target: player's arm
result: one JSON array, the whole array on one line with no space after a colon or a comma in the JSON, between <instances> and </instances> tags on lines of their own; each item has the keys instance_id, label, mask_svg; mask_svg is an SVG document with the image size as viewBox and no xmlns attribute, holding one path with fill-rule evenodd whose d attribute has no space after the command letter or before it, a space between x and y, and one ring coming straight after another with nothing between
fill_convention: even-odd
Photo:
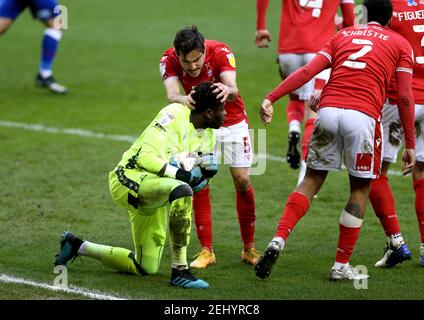
<instances>
[{"instance_id":1,"label":"player's arm","mask_svg":"<svg viewBox=\"0 0 424 320\"><path fill-rule=\"evenodd\" d=\"M328 57L318 53L313 60L306 65L290 75L290 76L280 83L281 84L277 87L265 97L260 110L260 116L263 122L267 124L271 122L273 113L273 109L272 104L279 99L284 96L302 86L311 80L315 76L322 71L332 66Z\"/></svg>"},{"instance_id":2,"label":"player's arm","mask_svg":"<svg viewBox=\"0 0 424 320\"><path fill-rule=\"evenodd\" d=\"M170 103L180 103L192 108L195 104L195 102L192 98L190 93L189 95L185 95L181 94L180 87L180 82L178 78L176 77L170 77L163 81L165 87L167 98Z\"/></svg>"},{"instance_id":3,"label":"player's arm","mask_svg":"<svg viewBox=\"0 0 424 320\"><path fill-rule=\"evenodd\" d=\"M342 23L342 27L345 28L354 25L355 15L354 11L354 7L355 5L353 0L343 0L340 5L342 13L343 22Z\"/></svg>"},{"instance_id":4,"label":"player's arm","mask_svg":"<svg viewBox=\"0 0 424 320\"><path fill-rule=\"evenodd\" d=\"M414 133L415 113L415 104L412 89L412 69L411 72L398 71L396 75L398 94L397 104L400 118L404 133L405 146L405 150L402 156L402 171L404 175L410 173L415 165L415 137Z\"/></svg>"},{"instance_id":5,"label":"player's arm","mask_svg":"<svg viewBox=\"0 0 424 320\"><path fill-rule=\"evenodd\" d=\"M202 172L200 167L195 168L191 171L187 171L180 169L164 160L160 155L166 155L168 150L170 149L173 143L177 143L174 139L172 134L171 134L165 130L167 129L154 126L153 127L149 127L143 136L144 143L141 145L141 149L137 161L137 165L147 171L160 176L177 179L185 182L193 186L198 184L203 178Z\"/></svg>"},{"instance_id":6,"label":"player's arm","mask_svg":"<svg viewBox=\"0 0 424 320\"><path fill-rule=\"evenodd\" d=\"M269 2L269 0L257 0L256 3L256 16L257 14L256 26L255 43L257 47L262 48L264 48L269 47L268 42L271 42L271 36L270 32L266 29L266 14Z\"/></svg>"},{"instance_id":7,"label":"player's arm","mask_svg":"<svg viewBox=\"0 0 424 320\"><path fill-rule=\"evenodd\" d=\"M137 160L137 166L151 173L162 176L164 172L163 168L166 167L167 162L163 158L160 154L166 154L166 150L168 147L168 141L167 137L165 133L165 128L150 126L146 130L143 134L143 142L140 147L140 151Z\"/></svg>"},{"instance_id":8,"label":"player's arm","mask_svg":"<svg viewBox=\"0 0 424 320\"><path fill-rule=\"evenodd\" d=\"M220 99L221 102L228 102L235 101L239 93L239 92L236 81L236 71L232 71L228 70L229 71L225 71L220 74L221 79L222 83L215 83L216 88L213 93L221 92L217 95L217 99Z\"/></svg>"}]
</instances>

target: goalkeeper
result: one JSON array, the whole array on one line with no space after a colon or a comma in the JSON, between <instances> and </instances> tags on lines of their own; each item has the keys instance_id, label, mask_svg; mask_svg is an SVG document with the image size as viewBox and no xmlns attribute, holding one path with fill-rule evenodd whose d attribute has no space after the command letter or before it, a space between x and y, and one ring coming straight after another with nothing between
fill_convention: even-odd
<instances>
[{"instance_id":1,"label":"goalkeeper","mask_svg":"<svg viewBox=\"0 0 424 320\"><path fill-rule=\"evenodd\" d=\"M134 245L134 252L127 249L97 244L82 240L69 232L65 232L62 238L59 254L55 257L55 265L66 265L69 260L79 255L91 257L101 261L105 265L120 271L140 275L155 274L158 270L166 239L167 229L169 230L172 265L170 284L186 288L208 288L208 283L193 276L188 267L186 253L189 242L191 229L192 197L194 193L206 186L218 169L216 159L212 154L215 144L214 130L222 125L226 113L223 105L216 97L219 93L213 93L216 88L211 82L205 82L195 87L192 97L196 102L196 109L192 110L181 104L174 103L163 108L141 135L125 153L116 167L109 175L109 184L112 197L116 202L128 209ZM177 167L173 160L175 156L184 152L199 155L195 166L189 171Z\"/></svg>"}]
</instances>

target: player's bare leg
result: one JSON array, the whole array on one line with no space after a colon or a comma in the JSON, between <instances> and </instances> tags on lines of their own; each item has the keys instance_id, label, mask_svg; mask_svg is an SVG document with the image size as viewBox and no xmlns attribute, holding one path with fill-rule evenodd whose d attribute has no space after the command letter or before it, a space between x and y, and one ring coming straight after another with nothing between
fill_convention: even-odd
<instances>
[{"instance_id":1,"label":"player's bare leg","mask_svg":"<svg viewBox=\"0 0 424 320\"><path fill-rule=\"evenodd\" d=\"M241 236L243 244L243 248L241 256L241 260L247 263L254 265L257 263L260 255L259 251L255 249L254 242L255 224L256 218L254 196L254 189L250 181L249 168L230 167L230 170L236 191L236 205Z\"/></svg>"}]
</instances>

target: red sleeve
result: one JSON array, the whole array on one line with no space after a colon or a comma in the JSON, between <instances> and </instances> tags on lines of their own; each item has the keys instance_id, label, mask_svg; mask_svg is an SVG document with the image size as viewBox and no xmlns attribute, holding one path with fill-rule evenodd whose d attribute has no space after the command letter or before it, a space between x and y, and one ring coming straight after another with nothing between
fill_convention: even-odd
<instances>
[{"instance_id":1,"label":"red sleeve","mask_svg":"<svg viewBox=\"0 0 424 320\"><path fill-rule=\"evenodd\" d=\"M344 28L355 25L354 24L355 17L354 10L354 3L343 3L341 4L341 8L343 19L343 28Z\"/></svg>"},{"instance_id":2,"label":"red sleeve","mask_svg":"<svg viewBox=\"0 0 424 320\"><path fill-rule=\"evenodd\" d=\"M173 54L170 54L166 52L162 57L160 61L160 70L161 76L163 81L171 77L179 77L180 72L179 71L181 68L180 64L176 57L175 58Z\"/></svg>"},{"instance_id":3,"label":"red sleeve","mask_svg":"<svg viewBox=\"0 0 424 320\"><path fill-rule=\"evenodd\" d=\"M412 89L412 73L406 72L397 72L396 74L398 93L398 97L397 104L400 118L404 133L405 147L409 149L415 149L415 137L414 133L415 119L415 104Z\"/></svg>"},{"instance_id":4,"label":"red sleeve","mask_svg":"<svg viewBox=\"0 0 424 320\"><path fill-rule=\"evenodd\" d=\"M266 13L269 2L269 0L257 0L256 3L256 9L257 17L256 26L256 30L266 29Z\"/></svg>"},{"instance_id":5,"label":"red sleeve","mask_svg":"<svg viewBox=\"0 0 424 320\"><path fill-rule=\"evenodd\" d=\"M300 87L312 79L316 75L327 68L331 67L331 62L327 57L322 54L317 54L313 60L306 65L290 75L288 78L281 82L281 84L265 97L273 103L282 97Z\"/></svg>"},{"instance_id":6,"label":"red sleeve","mask_svg":"<svg viewBox=\"0 0 424 320\"><path fill-rule=\"evenodd\" d=\"M215 48L214 49L214 68L218 69L219 74L225 71L236 71L236 63L234 55L229 47L224 44L223 44Z\"/></svg>"}]
</instances>

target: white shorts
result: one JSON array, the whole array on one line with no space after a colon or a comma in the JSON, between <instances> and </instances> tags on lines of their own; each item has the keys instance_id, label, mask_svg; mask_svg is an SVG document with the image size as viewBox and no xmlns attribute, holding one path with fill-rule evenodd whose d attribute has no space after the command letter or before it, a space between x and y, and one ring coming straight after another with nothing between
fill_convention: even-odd
<instances>
[{"instance_id":1,"label":"white shorts","mask_svg":"<svg viewBox=\"0 0 424 320\"><path fill-rule=\"evenodd\" d=\"M397 106L386 103L383 107L383 114L382 118L384 137L383 160L387 162L394 163L397 161L397 156L401 147L404 145L403 130L401 124ZM417 161L424 162L424 105L418 103L415 107L415 127L416 149L416 157Z\"/></svg>"},{"instance_id":2,"label":"white shorts","mask_svg":"<svg viewBox=\"0 0 424 320\"><path fill-rule=\"evenodd\" d=\"M316 53L297 54L293 54L282 54L278 55L278 60L283 77L285 78L300 68L304 66L308 63L315 57ZM300 100L309 100L310 96L313 94L314 90L315 83L315 79L313 79L300 88L292 92L297 95L298 95Z\"/></svg>"},{"instance_id":3,"label":"white shorts","mask_svg":"<svg viewBox=\"0 0 424 320\"><path fill-rule=\"evenodd\" d=\"M231 167L250 168L253 160L253 147L250 136L248 124L243 120L237 124L221 128L216 130L216 143L215 152L218 158L218 162L221 164L227 164Z\"/></svg>"},{"instance_id":4,"label":"white shorts","mask_svg":"<svg viewBox=\"0 0 424 320\"><path fill-rule=\"evenodd\" d=\"M308 152L307 163L308 167L317 170L341 170L341 164L342 156L344 153L344 163L350 175L361 178L376 178L380 174L381 166L382 134L382 128L381 124L371 117L361 112L355 110L330 107L326 107L318 110L317 117L314 124L314 130L311 140Z\"/></svg>"}]
</instances>

